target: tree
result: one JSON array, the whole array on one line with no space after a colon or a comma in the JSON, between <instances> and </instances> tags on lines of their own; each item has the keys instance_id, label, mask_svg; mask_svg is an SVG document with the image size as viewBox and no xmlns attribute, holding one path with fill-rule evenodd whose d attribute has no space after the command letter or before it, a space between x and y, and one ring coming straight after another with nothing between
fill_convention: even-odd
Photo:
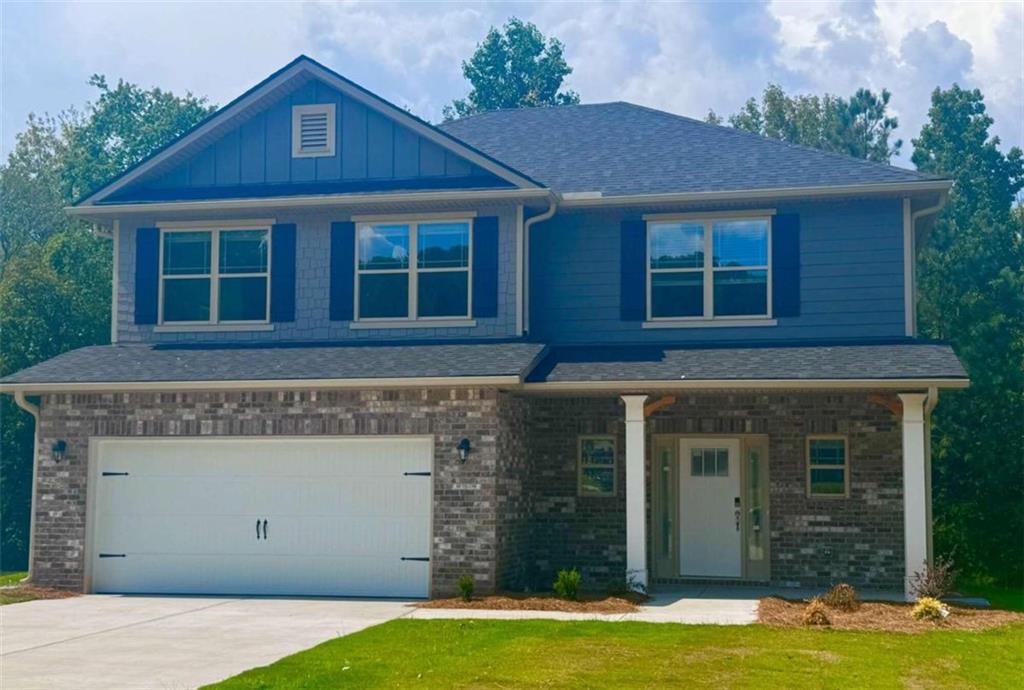
<instances>
[{"instance_id":1,"label":"tree","mask_svg":"<svg viewBox=\"0 0 1024 690\"><path fill-rule=\"evenodd\" d=\"M575 104L579 103L579 95L572 91L560 91L563 81L573 71L563 57L563 44L555 38L547 40L535 25L512 17L500 31L493 27L468 61L462 63L463 76L473 85L466 99L458 99L444 109L444 119L449 120L496 109Z\"/></svg>"},{"instance_id":2,"label":"tree","mask_svg":"<svg viewBox=\"0 0 1024 690\"><path fill-rule=\"evenodd\" d=\"M1024 188L1024 158L1018 147L1002 153L999 139L988 134L993 121L986 111L981 92L954 87L933 91L928 121L914 142L913 161L921 171L953 178L954 188L919 258L920 324L924 335L949 340L970 374L971 388L946 395L935 413L933 469L936 550L951 553L967 571L1019 586L1024 580L1024 404L1024 211L1013 206L1016 195Z\"/></svg>"},{"instance_id":3,"label":"tree","mask_svg":"<svg viewBox=\"0 0 1024 690\"><path fill-rule=\"evenodd\" d=\"M900 152L902 141L898 139L890 143L891 136L898 125L897 118L887 115L890 93L883 89L879 95L867 89L859 89L848 99L828 94L788 96L780 86L772 84L766 88L760 103L754 98L748 99L741 110L729 117L729 123L735 128L791 143L808 146L874 161L887 163Z\"/></svg>"},{"instance_id":4,"label":"tree","mask_svg":"<svg viewBox=\"0 0 1024 690\"><path fill-rule=\"evenodd\" d=\"M67 218L62 208L98 187L190 128L210 111L204 100L188 94L180 98L159 89L145 90L122 81L111 90L102 76L95 76L89 81L101 91L98 101L79 112L70 108L54 118L30 116L25 130L18 135L15 147L0 170L0 377L80 346L109 342L111 250L109 241L94 236L83 223ZM0 569L22 569L27 559L33 435L31 417L16 407L8 396L0 398Z\"/></svg>"}]
</instances>

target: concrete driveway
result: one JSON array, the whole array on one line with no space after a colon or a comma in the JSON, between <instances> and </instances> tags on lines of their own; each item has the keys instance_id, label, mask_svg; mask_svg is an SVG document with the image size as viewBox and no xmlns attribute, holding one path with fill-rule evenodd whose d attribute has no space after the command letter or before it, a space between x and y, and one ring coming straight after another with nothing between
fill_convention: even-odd
<instances>
[{"instance_id":1,"label":"concrete driveway","mask_svg":"<svg viewBox=\"0 0 1024 690\"><path fill-rule=\"evenodd\" d=\"M33 688L127 690L136 688L178 690L214 682L326 641L412 612L405 602L394 600L179 597L91 595L59 600L41 600L0 607L0 689L17 690Z\"/></svg>"}]
</instances>

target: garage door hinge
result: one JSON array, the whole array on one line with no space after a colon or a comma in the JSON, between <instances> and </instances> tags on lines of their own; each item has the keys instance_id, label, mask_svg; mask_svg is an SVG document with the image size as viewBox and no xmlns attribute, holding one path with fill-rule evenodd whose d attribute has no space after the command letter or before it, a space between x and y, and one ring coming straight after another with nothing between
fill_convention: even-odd
<instances>
[{"instance_id":1,"label":"garage door hinge","mask_svg":"<svg viewBox=\"0 0 1024 690\"><path fill-rule=\"evenodd\" d=\"M104 471L101 476L129 476L129 472L114 472Z\"/></svg>"},{"instance_id":2,"label":"garage door hinge","mask_svg":"<svg viewBox=\"0 0 1024 690\"><path fill-rule=\"evenodd\" d=\"M427 471L421 472L403 472L404 476L431 476L431 472Z\"/></svg>"},{"instance_id":3,"label":"garage door hinge","mask_svg":"<svg viewBox=\"0 0 1024 690\"><path fill-rule=\"evenodd\" d=\"M429 557L401 557L401 561L414 561L427 562L430 560Z\"/></svg>"},{"instance_id":4,"label":"garage door hinge","mask_svg":"<svg viewBox=\"0 0 1024 690\"><path fill-rule=\"evenodd\" d=\"M100 558L125 558L127 554L120 553L122 554L110 553L101 553L97 555Z\"/></svg>"}]
</instances>

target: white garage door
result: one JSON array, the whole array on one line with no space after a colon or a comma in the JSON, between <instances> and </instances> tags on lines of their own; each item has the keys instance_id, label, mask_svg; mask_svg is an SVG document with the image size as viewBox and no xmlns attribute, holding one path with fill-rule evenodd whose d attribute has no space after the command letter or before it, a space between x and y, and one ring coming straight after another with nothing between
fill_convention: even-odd
<instances>
[{"instance_id":1,"label":"white garage door","mask_svg":"<svg viewBox=\"0 0 1024 690\"><path fill-rule=\"evenodd\" d=\"M428 595L430 546L432 443L428 438L299 438L252 439L180 439L104 440L96 443L93 480L95 487L91 551L93 592L383 596L424 597Z\"/></svg>"}]
</instances>

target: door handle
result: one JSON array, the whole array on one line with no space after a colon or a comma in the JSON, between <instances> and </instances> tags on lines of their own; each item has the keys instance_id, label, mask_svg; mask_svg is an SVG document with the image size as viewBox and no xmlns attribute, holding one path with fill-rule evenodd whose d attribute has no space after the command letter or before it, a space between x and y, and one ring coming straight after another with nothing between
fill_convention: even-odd
<instances>
[{"instance_id":1,"label":"door handle","mask_svg":"<svg viewBox=\"0 0 1024 690\"><path fill-rule=\"evenodd\" d=\"M268 539L267 532L268 520L264 518L263 523L263 539L266 540Z\"/></svg>"},{"instance_id":2,"label":"door handle","mask_svg":"<svg viewBox=\"0 0 1024 690\"><path fill-rule=\"evenodd\" d=\"M734 513L735 519L735 523L736 531L740 531L741 510L736 510Z\"/></svg>"},{"instance_id":3,"label":"door handle","mask_svg":"<svg viewBox=\"0 0 1024 690\"><path fill-rule=\"evenodd\" d=\"M260 521L257 517L256 524L256 539L259 540L261 539L260 532Z\"/></svg>"}]
</instances>

